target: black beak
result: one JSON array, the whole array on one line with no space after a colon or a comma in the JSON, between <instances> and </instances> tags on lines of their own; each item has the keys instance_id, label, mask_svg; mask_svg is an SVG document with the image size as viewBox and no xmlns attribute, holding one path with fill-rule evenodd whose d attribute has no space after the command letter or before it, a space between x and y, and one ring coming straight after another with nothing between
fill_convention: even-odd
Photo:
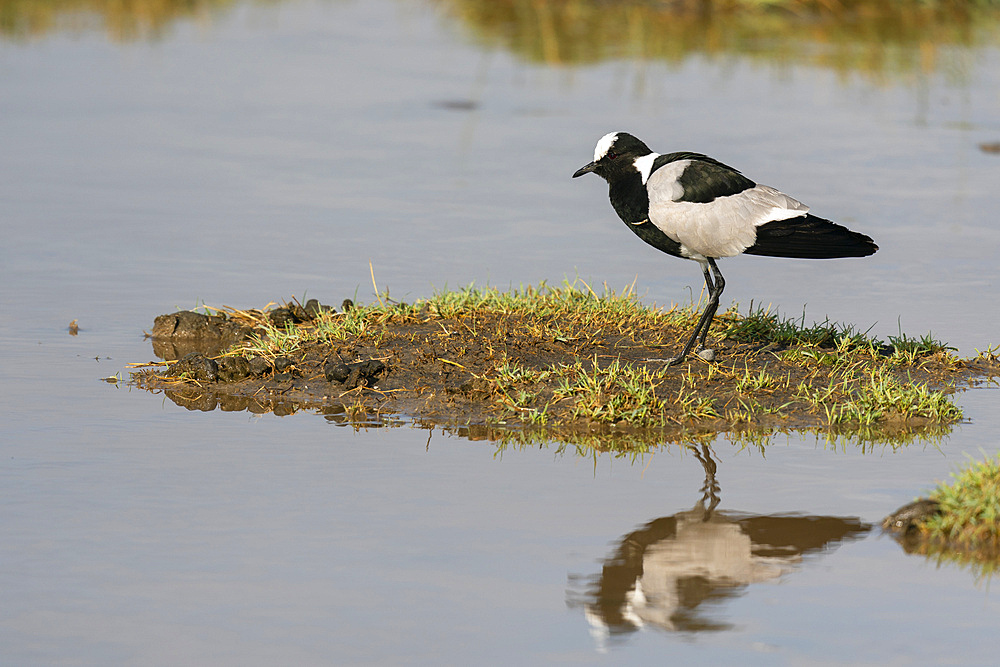
<instances>
[{"instance_id":1,"label":"black beak","mask_svg":"<svg viewBox=\"0 0 1000 667\"><path fill-rule=\"evenodd\" d=\"M584 174L594 172L596 168L596 162L592 162L577 170L573 175L573 179L574 178L584 175Z\"/></svg>"}]
</instances>

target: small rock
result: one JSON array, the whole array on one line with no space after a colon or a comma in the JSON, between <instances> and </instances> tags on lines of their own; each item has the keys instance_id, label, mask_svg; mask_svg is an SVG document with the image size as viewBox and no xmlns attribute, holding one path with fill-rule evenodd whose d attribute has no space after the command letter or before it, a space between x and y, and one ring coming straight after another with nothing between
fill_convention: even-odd
<instances>
[{"instance_id":1,"label":"small rock","mask_svg":"<svg viewBox=\"0 0 1000 667\"><path fill-rule=\"evenodd\" d=\"M882 526L885 530L902 535L906 535L915 530L918 524L930 517L940 513L940 507L937 501L924 498L915 501L901 507L883 520Z\"/></svg>"},{"instance_id":2,"label":"small rock","mask_svg":"<svg viewBox=\"0 0 1000 667\"><path fill-rule=\"evenodd\" d=\"M259 356L255 356L249 360L251 375L259 377L272 373L273 367L270 361L263 357Z\"/></svg>"},{"instance_id":3,"label":"small rock","mask_svg":"<svg viewBox=\"0 0 1000 667\"><path fill-rule=\"evenodd\" d=\"M296 323L311 321L314 318L307 312L305 308L298 304L288 304L287 307Z\"/></svg>"},{"instance_id":4,"label":"small rock","mask_svg":"<svg viewBox=\"0 0 1000 667\"><path fill-rule=\"evenodd\" d=\"M704 348L697 353L700 358L707 362L711 362L715 360L716 356L714 350L708 348Z\"/></svg>"},{"instance_id":5,"label":"small rock","mask_svg":"<svg viewBox=\"0 0 1000 667\"><path fill-rule=\"evenodd\" d=\"M379 360L368 360L345 365L343 361L328 361L323 369L327 380L342 382L347 390L352 389L362 384L371 386L378 377L387 370L386 364Z\"/></svg>"},{"instance_id":6,"label":"small rock","mask_svg":"<svg viewBox=\"0 0 1000 667\"><path fill-rule=\"evenodd\" d=\"M189 311L178 312L156 317L150 336L153 341L153 352L162 359L181 359L188 354L197 353L207 356L213 356L226 347L246 339L252 332L252 327L218 315L210 316Z\"/></svg>"},{"instance_id":7,"label":"small rock","mask_svg":"<svg viewBox=\"0 0 1000 667\"><path fill-rule=\"evenodd\" d=\"M348 376L343 383L345 390L350 390L356 388L362 381L357 365L352 365Z\"/></svg>"},{"instance_id":8,"label":"small rock","mask_svg":"<svg viewBox=\"0 0 1000 667\"><path fill-rule=\"evenodd\" d=\"M219 382L237 382L246 378L251 375L251 366L249 361L243 356L230 356L220 358L217 363Z\"/></svg>"},{"instance_id":9,"label":"small rock","mask_svg":"<svg viewBox=\"0 0 1000 667\"><path fill-rule=\"evenodd\" d=\"M273 363L274 370L278 373L285 373L295 365L294 361L291 358L282 356L275 359Z\"/></svg>"},{"instance_id":10,"label":"small rock","mask_svg":"<svg viewBox=\"0 0 1000 667\"><path fill-rule=\"evenodd\" d=\"M349 376L351 372L351 368L346 364L339 360L337 361L327 361L324 367L324 373L327 380L330 381L344 382Z\"/></svg>"},{"instance_id":11,"label":"small rock","mask_svg":"<svg viewBox=\"0 0 1000 667\"><path fill-rule=\"evenodd\" d=\"M199 353L191 353L167 368L167 375L171 377L183 377L194 380L208 382L216 382L219 376L217 362Z\"/></svg>"},{"instance_id":12,"label":"small rock","mask_svg":"<svg viewBox=\"0 0 1000 667\"><path fill-rule=\"evenodd\" d=\"M314 319L320 315L326 308L316 299L309 299L304 308L307 315L312 319Z\"/></svg>"},{"instance_id":13,"label":"small rock","mask_svg":"<svg viewBox=\"0 0 1000 667\"><path fill-rule=\"evenodd\" d=\"M177 338L181 339L192 338L218 337L219 333L211 327L209 316L189 311L180 311L173 313L159 316L155 318L151 336L155 338Z\"/></svg>"},{"instance_id":14,"label":"small rock","mask_svg":"<svg viewBox=\"0 0 1000 667\"><path fill-rule=\"evenodd\" d=\"M279 329L283 329L289 324L294 324L296 320L294 315L290 309L286 307L279 307L268 312L268 318L273 326Z\"/></svg>"},{"instance_id":15,"label":"small rock","mask_svg":"<svg viewBox=\"0 0 1000 667\"><path fill-rule=\"evenodd\" d=\"M386 365L380 360L371 359L361 362L359 366L359 371L360 375L367 379L373 379L380 374L386 369Z\"/></svg>"}]
</instances>

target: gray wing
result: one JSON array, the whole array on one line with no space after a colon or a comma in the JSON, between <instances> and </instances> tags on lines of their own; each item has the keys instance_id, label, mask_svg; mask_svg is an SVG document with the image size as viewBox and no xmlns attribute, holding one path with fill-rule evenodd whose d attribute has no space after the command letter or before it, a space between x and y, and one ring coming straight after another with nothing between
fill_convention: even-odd
<instances>
[{"instance_id":1,"label":"gray wing","mask_svg":"<svg viewBox=\"0 0 1000 667\"><path fill-rule=\"evenodd\" d=\"M669 237L681 244L681 254L692 259L717 258L737 255L755 244L757 227L769 222L807 215L809 207L769 186L757 185L732 195L719 197L707 202L695 202L683 201L684 191L681 181L682 174L690 161L683 160L667 164L653 172L647 182L647 191L649 195L649 220Z\"/></svg>"}]
</instances>

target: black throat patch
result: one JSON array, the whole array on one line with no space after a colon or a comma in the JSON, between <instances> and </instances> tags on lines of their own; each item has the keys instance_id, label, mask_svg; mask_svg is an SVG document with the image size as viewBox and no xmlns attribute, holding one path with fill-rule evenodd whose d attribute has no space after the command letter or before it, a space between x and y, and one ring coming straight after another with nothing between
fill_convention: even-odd
<instances>
[{"instance_id":1,"label":"black throat patch","mask_svg":"<svg viewBox=\"0 0 1000 667\"><path fill-rule=\"evenodd\" d=\"M682 256L679 243L671 239L648 220L649 199L646 188L638 171L634 171L617 176L615 180L609 182L609 197L616 212L629 229L645 242L661 251L678 257Z\"/></svg>"}]
</instances>

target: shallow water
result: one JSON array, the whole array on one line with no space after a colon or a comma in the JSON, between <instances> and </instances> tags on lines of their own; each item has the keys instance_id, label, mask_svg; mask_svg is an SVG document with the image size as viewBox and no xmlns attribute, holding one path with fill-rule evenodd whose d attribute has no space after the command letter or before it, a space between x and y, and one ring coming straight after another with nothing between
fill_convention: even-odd
<instances>
[{"instance_id":1,"label":"shallow water","mask_svg":"<svg viewBox=\"0 0 1000 667\"><path fill-rule=\"evenodd\" d=\"M0 352L2 540L0 547L0 662L11 664L535 663L678 659L680 663L990 664L999 617L996 596L970 571L908 555L876 529L837 539L827 532L771 561L714 566L675 529L702 498L704 467L690 451L672 447L635 460L560 452L558 444L520 450L413 428L352 430L308 414L284 417L188 412L159 397L99 381L152 354L142 335L157 314L202 303L247 307L289 297L372 300L370 261L380 288L405 301L473 281L502 286L571 279L637 289L649 303L685 302L700 290L698 267L646 249L616 221L599 179L570 179L605 131L627 128L661 151L688 149L708 153L875 238L882 249L871 259L816 263L745 257L724 261L728 301L773 304L785 313L852 323L879 336L932 332L967 355L998 341L996 208L1000 158L977 147L1000 138L1000 53L995 40L941 48L937 67L879 75L739 53L697 52L675 60L617 58L555 65L524 58L428 4L381 2L247 4L167 24L156 38L123 41L86 26L0 39ZM969 421L943 440L898 447L825 443L808 434L779 435L763 454L719 438L712 445L723 526L698 544L750 550L748 517L808 517L841 526L871 525L974 457L1000 450L997 389L983 387L958 397ZM675 599L646 581L648 606L626 609L631 625L594 612L596 586L628 536L645 544L649 572L685 592Z\"/></svg>"}]
</instances>

